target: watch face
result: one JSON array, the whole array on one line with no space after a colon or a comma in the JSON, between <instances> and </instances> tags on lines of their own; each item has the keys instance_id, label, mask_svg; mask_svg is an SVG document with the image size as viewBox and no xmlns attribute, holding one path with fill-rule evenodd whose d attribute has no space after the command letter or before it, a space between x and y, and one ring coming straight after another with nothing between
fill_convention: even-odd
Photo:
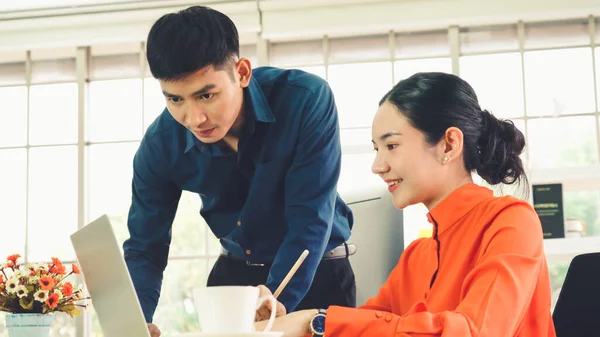
<instances>
[{"instance_id":1,"label":"watch face","mask_svg":"<svg viewBox=\"0 0 600 337\"><path fill-rule=\"evenodd\" d=\"M325 316L321 314L315 316L312 321L312 327L315 332L319 334L323 334L325 329Z\"/></svg>"}]
</instances>

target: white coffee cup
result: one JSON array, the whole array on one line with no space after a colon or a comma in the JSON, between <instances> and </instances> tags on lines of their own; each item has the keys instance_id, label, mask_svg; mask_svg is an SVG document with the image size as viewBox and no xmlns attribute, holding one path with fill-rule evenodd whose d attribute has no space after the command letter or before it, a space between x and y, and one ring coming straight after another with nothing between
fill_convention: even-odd
<instances>
[{"instance_id":1,"label":"white coffee cup","mask_svg":"<svg viewBox=\"0 0 600 337\"><path fill-rule=\"evenodd\" d=\"M246 333L255 331L254 325L256 310L261 307L265 301L269 301L272 308L276 308L276 299L271 295L267 295L259 298L259 288L250 286L215 286L194 289L193 292L195 307L199 318L201 331L205 333ZM270 331L275 319L276 310L272 310L268 323L263 331Z\"/></svg>"}]
</instances>

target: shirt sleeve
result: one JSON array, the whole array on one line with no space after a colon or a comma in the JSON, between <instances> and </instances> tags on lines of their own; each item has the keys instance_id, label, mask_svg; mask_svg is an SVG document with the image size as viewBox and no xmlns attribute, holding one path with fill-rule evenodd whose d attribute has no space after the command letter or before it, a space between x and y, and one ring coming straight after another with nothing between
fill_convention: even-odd
<instances>
[{"instance_id":1,"label":"shirt sleeve","mask_svg":"<svg viewBox=\"0 0 600 337\"><path fill-rule=\"evenodd\" d=\"M272 264L266 285L274 292L305 248L309 250L309 254L299 269L290 281L278 299L289 312L293 311L308 291L331 235L337 189L336 189L341 167L341 149L338 126L338 117L333 95L327 83L323 82L311 95L303 111L303 118L295 153L285 178L284 207L285 218L288 225L288 230Z\"/></svg>"},{"instance_id":2,"label":"shirt sleeve","mask_svg":"<svg viewBox=\"0 0 600 337\"><path fill-rule=\"evenodd\" d=\"M152 139L143 138L133 161L132 201L127 222L130 236L123 244L124 256L144 314L146 321L151 322L160 296L163 274L167 261L171 239L171 228L176 212L181 192L169 178L168 169L165 158L160 158L160 148L152 144Z\"/></svg>"},{"instance_id":3,"label":"shirt sleeve","mask_svg":"<svg viewBox=\"0 0 600 337\"><path fill-rule=\"evenodd\" d=\"M401 316L386 312L381 307L375 310L332 307L328 310L326 325L326 335L331 337L340 336L417 336L421 337L434 336L486 336L491 337L514 336L524 318L531 303L538 280L540 269L544 264L543 237L538 217L532 209L524 205L516 205L505 209L495 219L486 234L488 241L484 241L483 252L474 268L463 281L462 288L461 301L456 310L433 313L429 311L425 302L417 302L409 312ZM385 299L379 302L386 303Z\"/></svg>"}]
</instances>

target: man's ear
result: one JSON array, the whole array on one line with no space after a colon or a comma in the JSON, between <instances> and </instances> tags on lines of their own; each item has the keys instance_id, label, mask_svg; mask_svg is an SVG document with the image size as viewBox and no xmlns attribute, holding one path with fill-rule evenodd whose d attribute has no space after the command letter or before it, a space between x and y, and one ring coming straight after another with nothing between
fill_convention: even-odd
<instances>
[{"instance_id":1,"label":"man's ear","mask_svg":"<svg viewBox=\"0 0 600 337\"><path fill-rule=\"evenodd\" d=\"M235 63L234 70L239 80L241 88L245 88L249 85L252 74L252 67L250 61L246 58L241 58Z\"/></svg>"}]
</instances>

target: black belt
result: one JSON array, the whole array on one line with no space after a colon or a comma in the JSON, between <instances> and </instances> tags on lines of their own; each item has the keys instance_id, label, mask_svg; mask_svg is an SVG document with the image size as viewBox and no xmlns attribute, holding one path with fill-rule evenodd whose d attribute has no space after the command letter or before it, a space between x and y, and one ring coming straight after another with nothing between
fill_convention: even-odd
<instances>
[{"instance_id":1,"label":"black belt","mask_svg":"<svg viewBox=\"0 0 600 337\"><path fill-rule=\"evenodd\" d=\"M347 258L355 254L357 250L357 246L354 244L349 244L345 243L325 252L321 260L332 260L336 259ZM243 257L238 256L231 253L224 248L222 246L220 255L226 257L236 260L245 262L249 266L263 266L270 265L270 263L254 263L247 260Z\"/></svg>"}]
</instances>

